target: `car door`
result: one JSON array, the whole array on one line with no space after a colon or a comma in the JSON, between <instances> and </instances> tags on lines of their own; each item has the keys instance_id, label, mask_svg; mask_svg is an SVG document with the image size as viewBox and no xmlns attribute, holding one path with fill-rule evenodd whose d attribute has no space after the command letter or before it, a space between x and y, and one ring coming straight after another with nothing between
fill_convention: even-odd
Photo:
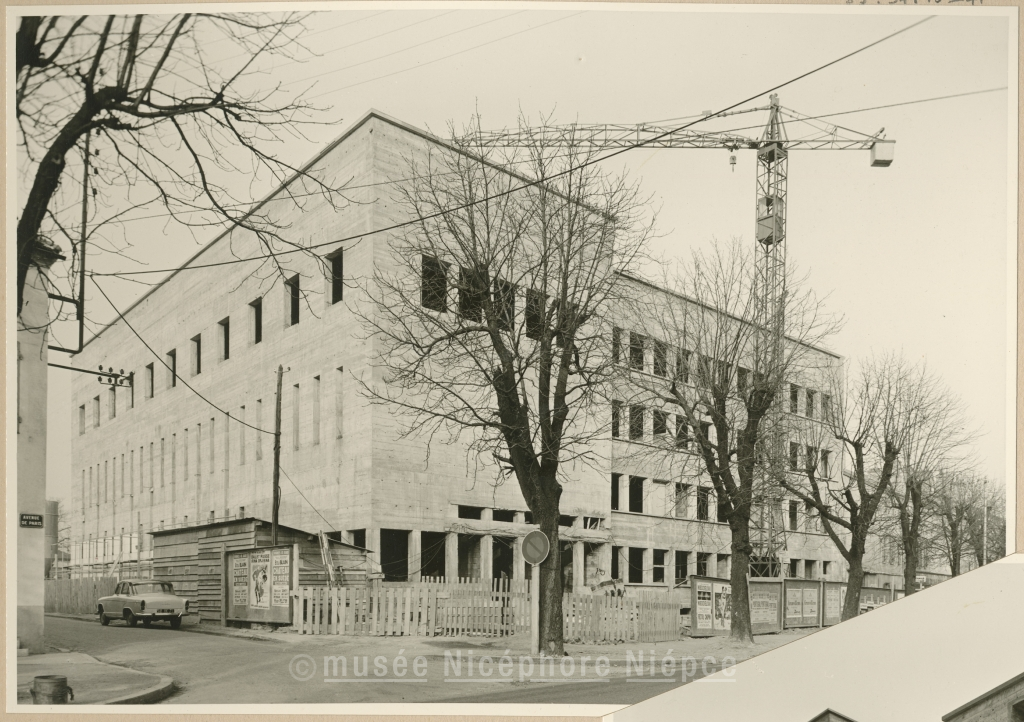
<instances>
[{"instance_id":1,"label":"car door","mask_svg":"<svg viewBox=\"0 0 1024 722\"><path fill-rule=\"evenodd\" d=\"M131 609L133 613L139 613L139 606L138 599L135 593L134 586L129 582L124 582L122 590L123 595L122 602L122 613L125 608Z\"/></svg>"},{"instance_id":2,"label":"car door","mask_svg":"<svg viewBox=\"0 0 1024 722\"><path fill-rule=\"evenodd\" d=\"M115 587L113 594L102 598L101 601L104 611L104 615L112 618L120 615L119 601L123 583L118 583Z\"/></svg>"}]
</instances>

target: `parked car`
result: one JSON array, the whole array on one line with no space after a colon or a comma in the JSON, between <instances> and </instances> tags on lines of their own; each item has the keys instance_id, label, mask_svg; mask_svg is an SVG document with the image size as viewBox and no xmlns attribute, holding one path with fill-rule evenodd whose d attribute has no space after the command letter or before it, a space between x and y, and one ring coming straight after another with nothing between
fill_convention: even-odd
<instances>
[{"instance_id":1,"label":"parked car","mask_svg":"<svg viewBox=\"0 0 1024 722\"><path fill-rule=\"evenodd\" d=\"M181 625L183 617L189 613L189 601L176 595L172 584L168 582L139 580L118 582L113 595L103 597L98 600L97 609L101 625L109 625L111 619L122 619L134 628L140 620L147 627L154 621L169 621L172 628L177 630Z\"/></svg>"}]
</instances>

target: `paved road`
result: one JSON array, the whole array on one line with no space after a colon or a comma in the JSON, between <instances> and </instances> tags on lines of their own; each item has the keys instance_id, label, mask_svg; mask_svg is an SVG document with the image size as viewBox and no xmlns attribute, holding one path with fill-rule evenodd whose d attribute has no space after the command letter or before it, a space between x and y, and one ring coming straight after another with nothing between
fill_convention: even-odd
<instances>
[{"instance_id":1,"label":"paved road","mask_svg":"<svg viewBox=\"0 0 1024 722\"><path fill-rule=\"evenodd\" d=\"M372 638L304 638L295 642L237 638L170 629L165 625L131 628L117 622L105 628L95 622L47 616L47 643L54 647L83 652L110 663L173 677L180 690L162 704L201 703L286 703L471 702L630 704L674 688L681 683L678 673L670 682L642 682L624 676L623 667L613 667L599 680L592 667L586 668L583 683L578 673L568 680L537 681L537 674L526 673L527 682L518 682L518 668L509 676L513 681L479 681L479 666L474 681L468 681L465 668L458 683L439 654L426 657L424 677L415 676L411 658L400 683L390 659L387 675L375 678L374 655L379 653ZM326 654L347 656L345 673L324 675L321 661ZM308 655L303 661L311 671L308 682L295 678L306 671L296 664L297 655ZM495 659L490 680L501 678ZM355 660L357 656L369 664L360 671ZM329 683L328 676L342 683ZM362 670L364 678L355 677Z\"/></svg>"}]
</instances>

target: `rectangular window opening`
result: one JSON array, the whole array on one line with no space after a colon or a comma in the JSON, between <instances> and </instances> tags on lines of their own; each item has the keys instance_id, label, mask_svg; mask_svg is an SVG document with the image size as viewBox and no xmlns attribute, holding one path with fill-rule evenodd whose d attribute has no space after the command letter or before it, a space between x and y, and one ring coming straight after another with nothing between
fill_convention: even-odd
<instances>
[{"instance_id":1,"label":"rectangular window opening","mask_svg":"<svg viewBox=\"0 0 1024 722\"><path fill-rule=\"evenodd\" d=\"M202 343L201 334L191 338L191 373L193 376L201 374L202 370Z\"/></svg>"},{"instance_id":2,"label":"rectangular window opening","mask_svg":"<svg viewBox=\"0 0 1024 722\"><path fill-rule=\"evenodd\" d=\"M331 271L330 275L331 289L331 304L337 304L343 301L344 289L344 250L338 250L329 257L330 267Z\"/></svg>"},{"instance_id":3,"label":"rectangular window opening","mask_svg":"<svg viewBox=\"0 0 1024 722\"><path fill-rule=\"evenodd\" d=\"M475 269L459 268L458 304L459 315L466 319L479 323L482 317L484 302L490 283L485 269Z\"/></svg>"},{"instance_id":4,"label":"rectangular window opening","mask_svg":"<svg viewBox=\"0 0 1024 722\"><path fill-rule=\"evenodd\" d=\"M423 255L421 269L421 305L425 308L441 312L447 312L447 274L450 264L431 256Z\"/></svg>"},{"instance_id":5,"label":"rectangular window opening","mask_svg":"<svg viewBox=\"0 0 1024 722\"><path fill-rule=\"evenodd\" d=\"M710 489L701 485L697 490L697 519L700 521L709 521L710 501Z\"/></svg>"},{"instance_id":6,"label":"rectangular window opening","mask_svg":"<svg viewBox=\"0 0 1024 722\"><path fill-rule=\"evenodd\" d=\"M252 337L252 341L253 345L261 343L262 339L262 298L259 298L249 303L250 309L250 314Z\"/></svg>"},{"instance_id":7,"label":"rectangular window opening","mask_svg":"<svg viewBox=\"0 0 1024 722\"><path fill-rule=\"evenodd\" d=\"M222 319L219 323L221 342L221 360L228 360L230 357L230 317Z\"/></svg>"},{"instance_id":8,"label":"rectangular window opening","mask_svg":"<svg viewBox=\"0 0 1024 722\"><path fill-rule=\"evenodd\" d=\"M630 407L629 430L629 436L631 440L642 440L644 433L644 414L645 408L641 405L633 405Z\"/></svg>"},{"instance_id":9,"label":"rectangular window opening","mask_svg":"<svg viewBox=\"0 0 1024 722\"><path fill-rule=\"evenodd\" d=\"M643 513L644 509L644 477L629 476L629 512Z\"/></svg>"},{"instance_id":10,"label":"rectangular window opening","mask_svg":"<svg viewBox=\"0 0 1024 722\"><path fill-rule=\"evenodd\" d=\"M632 370L644 371L644 344L645 340L644 336L631 331L629 343L629 365Z\"/></svg>"},{"instance_id":11,"label":"rectangular window opening","mask_svg":"<svg viewBox=\"0 0 1024 722\"><path fill-rule=\"evenodd\" d=\"M288 304L288 310L289 326L293 326L298 324L300 319L300 302L301 298L300 279L299 274L296 274L285 282L286 293Z\"/></svg>"}]
</instances>

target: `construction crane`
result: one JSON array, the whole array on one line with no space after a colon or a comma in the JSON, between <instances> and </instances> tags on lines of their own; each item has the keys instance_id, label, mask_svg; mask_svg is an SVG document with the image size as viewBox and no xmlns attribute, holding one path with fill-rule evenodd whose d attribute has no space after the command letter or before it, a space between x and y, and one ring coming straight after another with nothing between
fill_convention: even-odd
<instances>
[{"instance_id":1,"label":"construction crane","mask_svg":"<svg viewBox=\"0 0 1024 722\"><path fill-rule=\"evenodd\" d=\"M756 287L755 322L758 330L755 352L767 369L779 369L783 352L786 293L786 229L788 161L790 151L819 150L869 150L871 167L887 167L893 162L895 141L884 138L884 127L871 136L781 107L777 94L771 94L769 105L718 114L704 113L710 119L756 112L768 112L768 120L758 138L731 131L698 130L691 127L668 127L652 124L625 125L603 124L546 125L515 130L477 131L466 141L479 148L516 147L588 147L598 149L658 148L685 149L725 149L731 152L729 162L735 168L737 150L756 150L755 221ZM786 548L785 530L781 517L781 495L780 474L784 474L781 426L777 421L782 412L778 398L766 422L769 430L761 451L768 462L754 495L759 518L752 520L753 567L756 563L761 576L780 576L779 554ZM786 121L810 127L808 136L788 138Z\"/></svg>"}]
</instances>

